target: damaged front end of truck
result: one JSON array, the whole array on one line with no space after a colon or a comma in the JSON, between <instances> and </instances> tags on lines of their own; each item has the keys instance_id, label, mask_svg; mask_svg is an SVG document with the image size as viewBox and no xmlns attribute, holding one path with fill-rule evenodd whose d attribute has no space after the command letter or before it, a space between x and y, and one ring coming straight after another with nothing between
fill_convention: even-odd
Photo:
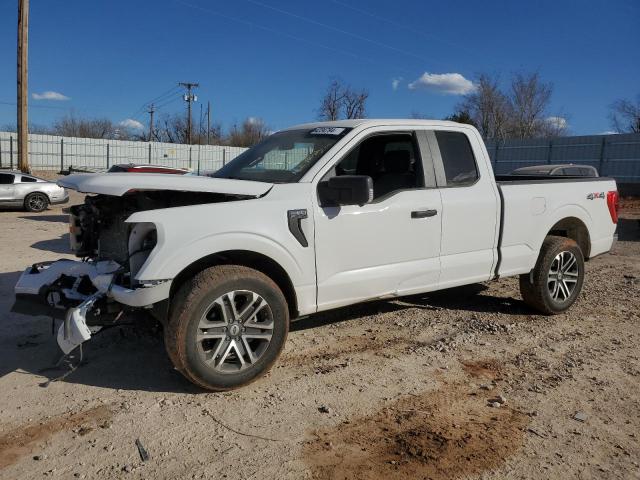
<instances>
[{"instance_id":1,"label":"damaged front end of truck","mask_svg":"<svg viewBox=\"0 0 640 480\"><path fill-rule=\"evenodd\" d=\"M148 260L162 234L154 223L127 221L132 214L147 210L167 209L214 203L246 200L262 196L271 188L270 184L203 177L166 178L171 176L156 174L110 174L72 175L58 182L61 186L88 194L83 204L73 206L66 210L69 214L70 249L78 259L63 259L51 262L36 263L23 272L15 286L16 302L13 310L20 313L44 314L63 319L57 333L58 344L66 355L103 327L116 324L128 313L143 310L164 322L173 278L139 281L135 276Z\"/></svg>"}]
</instances>

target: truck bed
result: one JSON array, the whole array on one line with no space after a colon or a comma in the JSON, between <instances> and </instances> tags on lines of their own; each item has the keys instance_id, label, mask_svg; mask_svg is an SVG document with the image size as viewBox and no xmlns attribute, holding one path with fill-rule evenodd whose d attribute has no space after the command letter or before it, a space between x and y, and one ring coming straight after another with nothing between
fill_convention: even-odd
<instances>
[{"instance_id":1,"label":"truck bed","mask_svg":"<svg viewBox=\"0 0 640 480\"><path fill-rule=\"evenodd\" d=\"M546 234L556 232L560 234L569 232L578 239L586 259L610 250L616 226L611 219L606 198L607 192L616 190L616 184L613 179L605 177L564 177L495 175L500 198L500 224L498 238L498 259L494 276L506 276L526 273L534 267L538 254L538 250Z\"/></svg>"}]
</instances>

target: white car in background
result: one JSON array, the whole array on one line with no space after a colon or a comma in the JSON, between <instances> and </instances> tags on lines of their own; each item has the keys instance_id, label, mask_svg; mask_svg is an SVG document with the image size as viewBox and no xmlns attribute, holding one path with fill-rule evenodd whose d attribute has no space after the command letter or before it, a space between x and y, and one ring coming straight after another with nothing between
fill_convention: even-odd
<instances>
[{"instance_id":1,"label":"white car in background","mask_svg":"<svg viewBox=\"0 0 640 480\"><path fill-rule=\"evenodd\" d=\"M7 207L21 207L30 212L40 212L45 210L49 205L62 204L68 202L69 196L65 189L52 182L27 174L17 171L6 171L2 170L0 173L0 206Z\"/></svg>"}]
</instances>

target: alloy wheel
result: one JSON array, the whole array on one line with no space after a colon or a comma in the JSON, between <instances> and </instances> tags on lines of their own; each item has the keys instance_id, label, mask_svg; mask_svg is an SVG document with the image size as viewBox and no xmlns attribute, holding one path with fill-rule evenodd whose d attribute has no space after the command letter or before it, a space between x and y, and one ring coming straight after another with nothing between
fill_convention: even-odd
<instances>
[{"instance_id":1,"label":"alloy wheel","mask_svg":"<svg viewBox=\"0 0 640 480\"><path fill-rule=\"evenodd\" d=\"M571 296L577 285L579 274L578 262L574 254L569 251L562 251L553 260L548 274L547 283L547 287L552 299L557 302L561 303L567 301Z\"/></svg>"},{"instance_id":2,"label":"alloy wheel","mask_svg":"<svg viewBox=\"0 0 640 480\"><path fill-rule=\"evenodd\" d=\"M250 367L260 359L267 349L272 338L274 323L272 310L264 298L256 293L248 290L237 290L223 294L208 306L200 320L196 337L197 351L202 361L210 367L221 373L235 373Z\"/></svg>"},{"instance_id":3,"label":"alloy wheel","mask_svg":"<svg viewBox=\"0 0 640 480\"><path fill-rule=\"evenodd\" d=\"M36 194L29 197L28 202L30 209L34 210L35 211L39 211L43 210L46 206L47 201L46 200L44 196L40 194Z\"/></svg>"}]
</instances>

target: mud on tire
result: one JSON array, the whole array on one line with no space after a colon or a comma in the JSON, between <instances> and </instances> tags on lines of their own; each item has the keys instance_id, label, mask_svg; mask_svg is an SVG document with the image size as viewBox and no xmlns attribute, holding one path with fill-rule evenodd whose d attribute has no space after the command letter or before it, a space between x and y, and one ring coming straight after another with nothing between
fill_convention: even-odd
<instances>
[{"instance_id":1,"label":"mud on tire","mask_svg":"<svg viewBox=\"0 0 640 480\"><path fill-rule=\"evenodd\" d=\"M289 312L285 297L275 282L261 272L247 267L231 265L220 265L203 270L181 286L171 301L168 323L164 331L166 349L173 364L188 380L205 389L215 391L229 390L248 384L266 373L278 357L285 343L289 327Z\"/></svg>"},{"instance_id":2,"label":"mud on tire","mask_svg":"<svg viewBox=\"0 0 640 480\"><path fill-rule=\"evenodd\" d=\"M566 311L576 300L580 293L584 279L584 258L581 250L575 241L568 238L556 236L548 236L544 241L536 264L531 273L520 275L519 281L521 295L526 304L543 313L549 315L557 314Z\"/></svg>"}]
</instances>

